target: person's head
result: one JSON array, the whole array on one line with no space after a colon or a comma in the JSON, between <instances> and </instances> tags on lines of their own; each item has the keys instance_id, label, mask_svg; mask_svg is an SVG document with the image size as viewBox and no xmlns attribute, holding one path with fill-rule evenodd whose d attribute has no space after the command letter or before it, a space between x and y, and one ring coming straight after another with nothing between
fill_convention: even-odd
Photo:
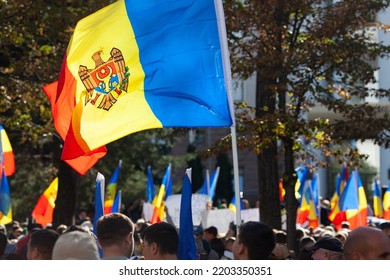
<instances>
[{"instance_id":1,"label":"person's head","mask_svg":"<svg viewBox=\"0 0 390 280\"><path fill-rule=\"evenodd\" d=\"M307 251L312 252L311 258L314 260L339 260L343 258L343 248L342 244L339 239L335 238L337 237L326 236L321 238L317 240L315 244L311 246L306 248Z\"/></svg>"},{"instance_id":2,"label":"person's head","mask_svg":"<svg viewBox=\"0 0 390 280\"><path fill-rule=\"evenodd\" d=\"M316 242L316 241L313 237L309 236L306 236L300 239L298 248L300 252L309 247L313 246Z\"/></svg>"},{"instance_id":3,"label":"person's head","mask_svg":"<svg viewBox=\"0 0 390 280\"><path fill-rule=\"evenodd\" d=\"M312 258L311 259L312 252L307 250L307 248L313 246L316 242L316 240L311 236L306 236L302 238L301 238L298 245L298 253L296 257L296 259L301 260L311 260Z\"/></svg>"},{"instance_id":4,"label":"person's head","mask_svg":"<svg viewBox=\"0 0 390 280\"><path fill-rule=\"evenodd\" d=\"M39 229L41 230L34 231L31 235L27 248L27 260L52 260L52 254L53 248L59 236L59 235L55 230L49 229Z\"/></svg>"},{"instance_id":5,"label":"person's head","mask_svg":"<svg viewBox=\"0 0 390 280\"><path fill-rule=\"evenodd\" d=\"M223 255L224 254L225 246L224 242L219 238L212 238L209 243L212 250L214 250L218 255L219 260Z\"/></svg>"},{"instance_id":6,"label":"person's head","mask_svg":"<svg viewBox=\"0 0 390 280\"><path fill-rule=\"evenodd\" d=\"M203 238L204 234L204 231L202 226L200 225L195 226L193 228L194 236L197 238Z\"/></svg>"},{"instance_id":7,"label":"person's head","mask_svg":"<svg viewBox=\"0 0 390 280\"><path fill-rule=\"evenodd\" d=\"M144 243L142 253L146 260L177 259L178 245L178 234L176 228L170 224L165 222L159 222L151 225L144 231L143 238Z\"/></svg>"},{"instance_id":8,"label":"person's head","mask_svg":"<svg viewBox=\"0 0 390 280\"><path fill-rule=\"evenodd\" d=\"M271 259L282 260L291 259L290 252L287 246L287 245L280 243L276 243L274 250L273 250L271 255L272 255Z\"/></svg>"},{"instance_id":9,"label":"person's head","mask_svg":"<svg viewBox=\"0 0 390 280\"><path fill-rule=\"evenodd\" d=\"M52 259L55 260L99 260L99 254L98 250L97 243L93 236L86 232L75 230L74 231L66 232L60 235L54 245L52 253Z\"/></svg>"},{"instance_id":10,"label":"person's head","mask_svg":"<svg viewBox=\"0 0 390 280\"><path fill-rule=\"evenodd\" d=\"M390 237L390 222L383 222L379 225L379 229L381 229L384 233Z\"/></svg>"},{"instance_id":11,"label":"person's head","mask_svg":"<svg viewBox=\"0 0 390 280\"><path fill-rule=\"evenodd\" d=\"M341 224L341 228L344 229L350 229L350 223L346 221L343 221Z\"/></svg>"},{"instance_id":12,"label":"person's head","mask_svg":"<svg viewBox=\"0 0 390 280\"><path fill-rule=\"evenodd\" d=\"M211 226L207 228L204 231L203 238L206 239L209 243L211 239L216 238L217 238L218 233L218 229L215 226Z\"/></svg>"},{"instance_id":13,"label":"person's head","mask_svg":"<svg viewBox=\"0 0 390 280\"><path fill-rule=\"evenodd\" d=\"M119 213L111 213L102 216L99 219L96 226L96 232L97 238L99 245L102 249L104 258L109 258L124 257L129 258L133 254L134 248L134 231L135 227L133 223L130 218L123 214Z\"/></svg>"},{"instance_id":14,"label":"person's head","mask_svg":"<svg viewBox=\"0 0 390 280\"><path fill-rule=\"evenodd\" d=\"M270 255L273 250L275 246L275 235L272 228L266 224L259 222L251 221L244 223L240 226L238 235L234 244L233 249L234 259L264 260L269 259Z\"/></svg>"},{"instance_id":15,"label":"person's head","mask_svg":"<svg viewBox=\"0 0 390 280\"><path fill-rule=\"evenodd\" d=\"M381 230L376 228L370 227L358 227L351 231L348 236L344 246L344 258L348 260L390 260L390 238Z\"/></svg>"},{"instance_id":16,"label":"person's head","mask_svg":"<svg viewBox=\"0 0 390 280\"><path fill-rule=\"evenodd\" d=\"M339 239L342 244L344 245L346 240L348 236L348 232L345 230L339 230L335 235L335 237Z\"/></svg>"},{"instance_id":17,"label":"person's head","mask_svg":"<svg viewBox=\"0 0 390 280\"><path fill-rule=\"evenodd\" d=\"M60 224L56 229L56 230L60 235L66 231L67 227L68 226L64 224Z\"/></svg>"},{"instance_id":18,"label":"person's head","mask_svg":"<svg viewBox=\"0 0 390 280\"><path fill-rule=\"evenodd\" d=\"M275 231L275 233L276 243L285 244L287 243L287 233L285 231L281 230L279 230Z\"/></svg>"},{"instance_id":19,"label":"person's head","mask_svg":"<svg viewBox=\"0 0 390 280\"><path fill-rule=\"evenodd\" d=\"M297 228L296 231L296 239L299 240L304 237L306 236L305 230L302 228Z\"/></svg>"}]
</instances>

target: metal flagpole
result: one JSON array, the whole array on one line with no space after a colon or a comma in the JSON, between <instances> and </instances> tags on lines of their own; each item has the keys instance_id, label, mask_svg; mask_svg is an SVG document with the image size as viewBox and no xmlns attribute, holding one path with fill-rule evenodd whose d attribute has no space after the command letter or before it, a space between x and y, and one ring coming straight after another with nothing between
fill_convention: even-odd
<instances>
[{"instance_id":1,"label":"metal flagpole","mask_svg":"<svg viewBox=\"0 0 390 280\"><path fill-rule=\"evenodd\" d=\"M239 183L238 155L237 148L237 143L235 117L233 101L233 97L231 71L229 53L227 42L227 36L226 29L224 12L223 7L222 0L216 0L214 1L217 14L218 28L219 32L219 36L221 44L222 60L227 93L232 121L233 123L231 127L232 152L233 162L234 181L234 185L236 204L236 216L237 234L240 227L238 227L241 223L241 201Z\"/></svg>"}]
</instances>

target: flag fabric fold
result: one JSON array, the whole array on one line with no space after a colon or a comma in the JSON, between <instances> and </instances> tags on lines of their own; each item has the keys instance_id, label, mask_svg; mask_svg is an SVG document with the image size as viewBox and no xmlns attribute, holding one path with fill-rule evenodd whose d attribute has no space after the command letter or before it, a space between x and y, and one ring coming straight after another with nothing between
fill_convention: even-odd
<instances>
[{"instance_id":1,"label":"flag fabric fold","mask_svg":"<svg viewBox=\"0 0 390 280\"><path fill-rule=\"evenodd\" d=\"M5 175L6 176L8 177L14 174L16 170L13 150L11 145L7 134L3 126L1 124L0 127L0 156L2 156L2 160L0 160L0 170L2 170L2 166L4 165Z\"/></svg>"},{"instance_id":2,"label":"flag fabric fold","mask_svg":"<svg viewBox=\"0 0 390 280\"><path fill-rule=\"evenodd\" d=\"M0 188L0 224L4 224L2 225L8 224L12 222L12 213L11 198L9 185L7 177L5 174L4 166L1 171L2 177L1 175Z\"/></svg>"},{"instance_id":3,"label":"flag fabric fold","mask_svg":"<svg viewBox=\"0 0 390 280\"><path fill-rule=\"evenodd\" d=\"M191 172L191 168L186 170L183 182L181 201L180 208L179 240L178 249L178 260L196 260L196 247L194 235L193 231L192 208L192 195Z\"/></svg>"},{"instance_id":4,"label":"flag fabric fold","mask_svg":"<svg viewBox=\"0 0 390 280\"><path fill-rule=\"evenodd\" d=\"M119 0L79 21L76 26L65 55L58 81L43 88L52 104L52 112L56 129L65 141L62 155L62 159L68 162L83 157L92 157L97 160L106 154L105 145L129 134L148 129L168 127L229 127L233 124L230 100L227 95L218 26L224 19L217 18L214 1L207 0L187 1Z\"/></svg>"},{"instance_id":5,"label":"flag fabric fold","mask_svg":"<svg viewBox=\"0 0 390 280\"><path fill-rule=\"evenodd\" d=\"M44 86L43 89L49 99L51 106L54 125L62 140L65 141L67 133L71 128L70 123L71 125L72 114L76 104L74 94L72 91L61 94L61 88L65 84L65 80L60 80ZM60 158L63 160L81 175L85 175L88 170L97 163L98 160L106 155L106 148L103 146L77 157L73 158ZM72 148L80 150L76 142ZM63 61L63 70L65 66ZM58 87L60 83L60 89Z\"/></svg>"},{"instance_id":6,"label":"flag fabric fold","mask_svg":"<svg viewBox=\"0 0 390 280\"><path fill-rule=\"evenodd\" d=\"M105 194L104 207L104 214L110 213L116 196L118 180L122 165L122 160L120 160L112 175L106 188Z\"/></svg>"},{"instance_id":7,"label":"flag fabric fold","mask_svg":"<svg viewBox=\"0 0 390 280\"><path fill-rule=\"evenodd\" d=\"M55 206L55 201L57 196L58 188L58 177L56 177L49 185L40 197L33 210L31 215L36 222L42 225L42 227L46 227L47 223L52 223L53 217L53 213Z\"/></svg>"}]
</instances>

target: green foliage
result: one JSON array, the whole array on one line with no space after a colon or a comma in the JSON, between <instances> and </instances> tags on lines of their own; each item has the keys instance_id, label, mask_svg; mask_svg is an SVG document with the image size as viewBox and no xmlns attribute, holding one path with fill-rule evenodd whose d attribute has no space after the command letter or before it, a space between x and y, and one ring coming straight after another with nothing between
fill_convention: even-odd
<instances>
[{"instance_id":1,"label":"green foliage","mask_svg":"<svg viewBox=\"0 0 390 280\"><path fill-rule=\"evenodd\" d=\"M354 148L345 144L344 140L358 139L362 140L373 139L375 143L389 147L390 143L389 131L390 119L388 115L381 112L380 105L366 103L367 98L388 98L390 91L386 89L375 89L371 85L376 83L375 72L377 58L389 58L390 47L372 37L374 33L389 27L375 21L377 14L389 6L389 1L368 0L364 1L292 0L288 1L272 0L224 0L232 70L235 77L245 79L256 74L256 105L252 108L242 106L237 116L238 147L250 149L258 154L259 170L268 170L267 174L259 174L259 184L260 198L265 198L269 193L276 194L279 173L272 169L270 160L281 158L279 152L283 157L283 183L286 190L286 199L288 242L290 250L296 247L295 235L297 202L293 193L296 180L294 166L296 161L302 160L326 167L329 161L336 160L353 165L360 165L365 156L361 154ZM273 203L278 197L274 195L261 203L260 209L262 220L272 225L280 224L280 216L272 215L279 212L278 205ZM329 114L318 117L310 117L316 108L325 108ZM279 149L276 149L276 143L280 143Z\"/></svg>"},{"instance_id":2,"label":"green foliage","mask_svg":"<svg viewBox=\"0 0 390 280\"><path fill-rule=\"evenodd\" d=\"M321 166L328 164L312 154L312 149L321 151L325 157L357 164L363 159L358 153L350 153L351 149L340 149L340 145L346 145L345 139L374 139L375 143L387 146L390 144L388 130L390 123L389 115L381 113L380 106L365 102L365 98L374 97L381 98L389 96L389 91L384 89L374 89L369 85L376 82L374 61L379 57L386 58L390 55L390 47L376 41L372 34L375 30L389 28L374 21L377 13L383 10L389 5L388 1L338 1L334 3L327 1L277 1L273 0L259 1L245 1L225 0L225 10L232 65L234 75L242 78L249 77L256 73L263 100L267 97L270 103L266 104L260 100L254 109L241 105L237 116L240 146L249 148L259 154L276 140L293 139L295 155L299 158L310 158ZM326 117L310 118L311 110L319 107L324 108L337 118L330 120Z\"/></svg>"}]
</instances>

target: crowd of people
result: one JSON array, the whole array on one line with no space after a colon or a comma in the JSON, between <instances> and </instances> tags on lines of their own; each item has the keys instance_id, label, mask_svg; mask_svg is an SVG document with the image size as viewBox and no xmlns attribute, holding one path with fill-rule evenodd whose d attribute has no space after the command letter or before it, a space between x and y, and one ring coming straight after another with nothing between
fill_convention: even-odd
<instances>
[{"instance_id":1,"label":"crowd of people","mask_svg":"<svg viewBox=\"0 0 390 280\"><path fill-rule=\"evenodd\" d=\"M141 218L134 223L127 215L120 213L111 213L103 216L99 219L94 230L91 222L87 220L81 223L69 226L61 225L55 228L49 225L44 228L38 224L23 225L15 220L8 228L0 224L0 259L11 260L98 260L102 259L113 260L178 260L179 235L178 229L170 223L162 222L151 224ZM228 232L221 234L216 227L212 226L203 229L201 225L194 227L194 238L196 246L196 259L201 260L390 260L390 222L385 222L377 226L373 225L355 228L351 230L347 221L342 224L341 229L337 230L332 226L321 226L315 229L296 228L296 250L290 250L287 246L287 233L282 230L276 230L261 222L249 221L240 225L238 230L234 223L230 223Z\"/></svg>"}]
</instances>

